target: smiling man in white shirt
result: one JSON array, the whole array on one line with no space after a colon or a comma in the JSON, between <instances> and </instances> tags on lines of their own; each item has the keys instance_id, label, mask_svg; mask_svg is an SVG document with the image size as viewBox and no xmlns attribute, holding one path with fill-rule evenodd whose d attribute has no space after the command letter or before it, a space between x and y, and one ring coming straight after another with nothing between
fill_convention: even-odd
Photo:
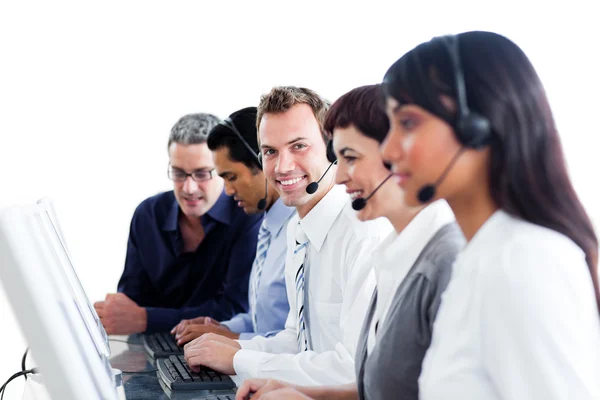
<instances>
[{"instance_id":1,"label":"smiling man in white shirt","mask_svg":"<svg viewBox=\"0 0 600 400\"><path fill-rule=\"evenodd\" d=\"M354 358L357 340L372 291L355 281L372 265L366 261L372 252L392 230L391 224L383 218L368 222L360 222L351 207L350 200L343 187L334 185L335 168L332 156L327 154L327 137L324 133L323 122L329 103L311 90L289 86L274 88L260 99L257 121L264 173L285 204L296 207L297 214L288 225L288 252L286 258L286 286L290 310L284 330L271 338L256 337L247 341L236 341L213 334L203 336L185 347L186 360L192 368L206 366L228 374L236 374L243 378L274 378L305 385L343 384L355 381Z\"/></svg>"}]
</instances>

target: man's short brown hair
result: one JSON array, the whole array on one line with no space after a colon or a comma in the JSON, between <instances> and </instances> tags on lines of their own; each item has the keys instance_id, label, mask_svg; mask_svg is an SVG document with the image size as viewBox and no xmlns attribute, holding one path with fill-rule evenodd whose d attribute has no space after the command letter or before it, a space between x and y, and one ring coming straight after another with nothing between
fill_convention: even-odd
<instances>
[{"instance_id":1,"label":"man's short brown hair","mask_svg":"<svg viewBox=\"0 0 600 400\"><path fill-rule=\"evenodd\" d=\"M270 92L261 96L257 111L257 130L259 129L262 118L266 114L273 113L273 114L286 112L295 105L300 104L306 104L310 106L317 121L324 140L327 144L328 136L324 128L325 117L331 103L310 89L292 86L278 86L273 88Z\"/></svg>"}]
</instances>

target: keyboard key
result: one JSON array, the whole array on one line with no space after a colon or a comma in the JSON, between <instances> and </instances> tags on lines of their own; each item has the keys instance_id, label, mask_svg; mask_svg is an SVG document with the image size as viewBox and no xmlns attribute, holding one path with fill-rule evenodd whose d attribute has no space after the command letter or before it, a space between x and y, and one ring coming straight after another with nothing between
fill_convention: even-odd
<instances>
[{"instance_id":1,"label":"keyboard key","mask_svg":"<svg viewBox=\"0 0 600 400\"><path fill-rule=\"evenodd\" d=\"M198 389L209 390L213 390L230 389L235 388L235 384L229 376L221 374L211 369L204 367L197 373L191 370L185 361L183 356L173 355L166 359L160 357L157 361L158 374L161 380L172 390L194 390ZM227 394L224 395L223 399L226 399Z\"/></svg>"},{"instance_id":2,"label":"keyboard key","mask_svg":"<svg viewBox=\"0 0 600 400\"><path fill-rule=\"evenodd\" d=\"M162 335L164 342L168 347L165 349L167 350L175 353L180 351L181 349L177 344L175 338L171 335L168 333L163 333L160 335Z\"/></svg>"},{"instance_id":3,"label":"keyboard key","mask_svg":"<svg viewBox=\"0 0 600 400\"><path fill-rule=\"evenodd\" d=\"M156 359L156 358L167 357L171 355L183 354L183 348L178 346L173 336L168 333L154 333L152 334L145 334L143 337L143 342L146 349L150 356Z\"/></svg>"},{"instance_id":4,"label":"keyboard key","mask_svg":"<svg viewBox=\"0 0 600 400\"><path fill-rule=\"evenodd\" d=\"M157 335L157 340L158 340L163 351L168 350L170 350L170 346L162 335Z\"/></svg>"}]
</instances>

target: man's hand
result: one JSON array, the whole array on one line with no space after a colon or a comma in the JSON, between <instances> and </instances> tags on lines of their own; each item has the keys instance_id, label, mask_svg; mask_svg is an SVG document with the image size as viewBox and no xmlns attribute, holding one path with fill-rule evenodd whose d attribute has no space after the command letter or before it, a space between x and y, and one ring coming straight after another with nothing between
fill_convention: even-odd
<instances>
[{"instance_id":1,"label":"man's hand","mask_svg":"<svg viewBox=\"0 0 600 400\"><path fill-rule=\"evenodd\" d=\"M213 333L232 339L239 339L239 334L230 331L225 325L203 324L192 324L194 325L189 325L183 329L183 331L175 336L178 345L180 346L202 336L203 335L209 333Z\"/></svg>"},{"instance_id":2,"label":"man's hand","mask_svg":"<svg viewBox=\"0 0 600 400\"><path fill-rule=\"evenodd\" d=\"M187 319L181 320L181 322L176 325L170 332L173 335L179 335L183 332L185 328L191 325L201 324L212 325L220 326L221 324L210 317L206 317L202 316L203 317L199 317L191 319Z\"/></svg>"},{"instance_id":3,"label":"man's hand","mask_svg":"<svg viewBox=\"0 0 600 400\"><path fill-rule=\"evenodd\" d=\"M108 335L125 335L137 333L145 331L147 327L147 311L142 307L140 307L126 295L121 293L107 294L105 301L95 302L94 306Z\"/></svg>"},{"instance_id":4,"label":"man's hand","mask_svg":"<svg viewBox=\"0 0 600 400\"><path fill-rule=\"evenodd\" d=\"M241 349L241 345L237 341L218 334L212 333L207 333L189 343L185 347L193 345L199 344L205 341L214 341L222 343L228 346L233 347L237 349Z\"/></svg>"},{"instance_id":5,"label":"man's hand","mask_svg":"<svg viewBox=\"0 0 600 400\"><path fill-rule=\"evenodd\" d=\"M221 336L213 334L208 334L188 344L184 348L184 353L186 361L190 368L194 371L199 372L201 366L205 366L225 374L234 375L235 371L233 367L233 358L240 348L229 345L220 341L205 338L212 336L216 338ZM224 339L231 340L226 338Z\"/></svg>"},{"instance_id":6,"label":"man's hand","mask_svg":"<svg viewBox=\"0 0 600 400\"><path fill-rule=\"evenodd\" d=\"M297 390L301 389L295 385L288 383L272 379L251 379L243 382L236 394L236 400L245 400L250 399L250 395L252 395L252 400L281 399L298 400L311 399Z\"/></svg>"}]
</instances>

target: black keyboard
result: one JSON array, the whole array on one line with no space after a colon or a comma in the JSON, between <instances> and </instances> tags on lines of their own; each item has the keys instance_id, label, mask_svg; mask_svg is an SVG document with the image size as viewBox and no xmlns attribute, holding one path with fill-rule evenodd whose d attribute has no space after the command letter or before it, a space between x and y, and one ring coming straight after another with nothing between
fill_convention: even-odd
<instances>
[{"instance_id":1,"label":"black keyboard","mask_svg":"<svg viewBox=\"0 0 600 400\"><path fill-rule=\"evenodd\" d=\"M207 400L235 400L235 394L230 394L232 395L209 395L204 399Z\"/></svg>"},{"instance_id":2,"label":"black keyboard","mask_svg":"<svg viewBox=\"0 0 600 400\"><path fill-rule=\"evenodd\" d=\"M169 333L162 333L144 334L143 338L142 340L146 350L152 358L165 357L172 355L180 355L184 353L183 348L178 346L174 337Z\"/></svg>"},{"instance_id":3,"label":"black keyboard","mask_svg":"<svg viewBox=\"0 0 600 400\"><path fill-rule=\"evenodd\" d=\"M228 375L222 374L206 367L202 367L200 372L195 372L191 370L187 364L183 355L174 355L167 358L159 358L157 361L158 374L164 383L172 390L206 390L229 389L236 388L235 384Z\"/></svg>"}]
</instances>

